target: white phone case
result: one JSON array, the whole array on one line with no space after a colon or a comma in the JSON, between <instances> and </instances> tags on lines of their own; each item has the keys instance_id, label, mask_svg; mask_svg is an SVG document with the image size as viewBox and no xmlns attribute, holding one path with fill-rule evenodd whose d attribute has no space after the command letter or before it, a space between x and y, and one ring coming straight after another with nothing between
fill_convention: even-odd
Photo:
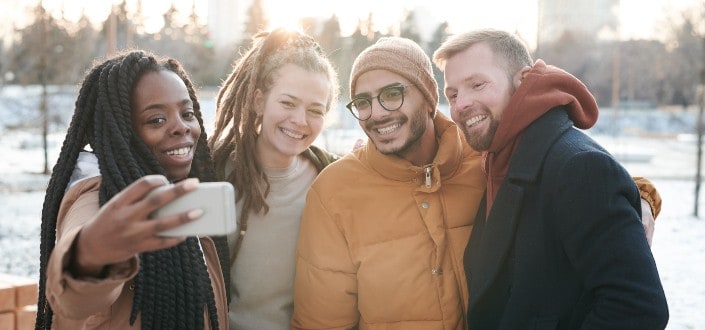
<instances>
[{"instance_id":1,"label":"white phone case","mask_svg":"<svg viewBox=\"0 0 705 330\"><path fill-rule=\"evenodd\" d=\"M237 231L235 200L235 194L233 186L228 182L202 182L196 190L186 194L174 200L153 213L153 217L167 216L176 214L199 208L203 210L204 214L198 219L192 222L167 230L161 232L159 236L195 236L226 235Z\"/></svg>"}]
</instances>

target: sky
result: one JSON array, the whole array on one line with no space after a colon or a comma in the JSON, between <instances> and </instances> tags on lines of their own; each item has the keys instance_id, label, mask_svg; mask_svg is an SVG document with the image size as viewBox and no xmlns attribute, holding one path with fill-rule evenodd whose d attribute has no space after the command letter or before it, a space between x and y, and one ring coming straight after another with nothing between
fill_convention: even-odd
<instances>
[{"instance_id":1,"label":"sky","mask_svg":"<svg viewBox=\"0 0 705 330\"><path fill-rule=\"evenodd\" d=\"M536 1L518 0L494 0L490 1L466 0L462 1L456 0L313 0L264 0L264 5L272 25L293 27L298 18L304 16L315 16L327 18L334 13L339 17L343 34L348 34L352 32L358 20L366 18L371 10L374 14L374 20L378 27L385 29L398 20L404 9L416 8L427 15L416 18L428 33L442 21L448 21L452 32L481 27L493 27L517 32L529 43L535 39L537 10ZM663 24L686 8L692 8L704 0L621 0L619 8L621 20L621 29L620 33L623 38L652 39L662 39ZM40 1L52 12L58 15L63 8L63 14L67 19L76 20L83 10L97 22L103 21L108 14L111 4L121 2L117 0L0 0L0 33L7 33L12 27L27 24L28 16L25 8L36 4ZM176 0L168 1L142 0L147 29L158 30L162 23L161 16L172 1L182 11L189 12L194 0ZM206 20L208 0L197 0L196 11ZM127 0L128 8L134 7L138 0Z\"/></svg>"}]
</instances>

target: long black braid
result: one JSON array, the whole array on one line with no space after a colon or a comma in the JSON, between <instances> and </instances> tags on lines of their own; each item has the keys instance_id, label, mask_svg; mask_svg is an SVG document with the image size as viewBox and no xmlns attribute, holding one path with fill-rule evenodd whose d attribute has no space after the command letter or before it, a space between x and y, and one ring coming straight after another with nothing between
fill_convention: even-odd
<instances>
[{"instance_id":1,"label":"long black braid","mask_svg":"<svg viewBox=\"0 0 705 330\"><path fill-rule=\"evenodd\" d=\"M143 74L167 69L177 74L185 82L202 133L197 142L196 152L189 177L197 177L203 182L216 181L199 104L194 87L189 77L178 62L172 59L160 59L143 51L133 51L116 56L94 66L84 78L75 106L75 111L48 186L43 205L41 230L39 291L36 329L51 329L53 313L46 299L47 264L56 240L56 222L60 204L81 150L89 144L98 159L102 179L99 195L99 202L101 206L132 182L147 174L166 174L148 148L133 130L131 120L131 104L133 89ZM140 254L140 270L135 279L133 307L130 320L132 324L140 314L142 329L200 329L204 326L203 311L207 307L211 328L219 328L214 295L198 239L192 237L173 248ZM224 278L229 279L228 250L225 236L213 237L216 244Z\"/></svg>"}]
</instances>

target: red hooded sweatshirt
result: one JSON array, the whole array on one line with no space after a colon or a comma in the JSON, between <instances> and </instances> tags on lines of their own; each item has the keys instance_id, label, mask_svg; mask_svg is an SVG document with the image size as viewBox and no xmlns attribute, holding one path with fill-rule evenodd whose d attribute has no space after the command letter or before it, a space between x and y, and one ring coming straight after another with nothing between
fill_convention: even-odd
<instances>
[{"instance_id":1,"label":"red hooded sweatshirt","mask_svg":"<svg viewBox=\"0 0 705 330\"><path fill-rule=\"evenodd\" d=\"M503 114L490 147L484 154L484 167L488 178L487 191L487 213L488 215L500 185L506 176L511 158L525 129L533 122L554 107L567 104L569 117L577 128L584 129L592 127L598 119L598 106L593 96L582 82L569 73L551 65L547 65L541 60L537 60L512 96L508 105Z\"/></svg>"}]
</instances>

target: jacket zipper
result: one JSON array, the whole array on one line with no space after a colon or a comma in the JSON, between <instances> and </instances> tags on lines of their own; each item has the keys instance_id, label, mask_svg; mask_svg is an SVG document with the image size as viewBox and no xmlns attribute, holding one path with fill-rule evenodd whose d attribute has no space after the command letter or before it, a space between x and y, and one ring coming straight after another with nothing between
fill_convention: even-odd
<instances>
[{"instance_id":1,"label":"jacket zipper","mask_svg":"<svg viewBox=\"0 0 705 330\"><path fill-rule=\"evenodd\" d=\"M431 188L432 184L431 174L432 170L432 164L425 166L424 168L425 176L425 184L426 188Z\"/></svg>"},{"instance_id":2,"label":"jacket zipper","mask_svg":"<svg viewBox=\"0 0 705 330\"><path fill-rule=\"evenodd\" d=\"M439 252L440 246L436 245L436 261L435 263L437 266L431 268L431 274L434 276L443 276L443 271L441 267L442 253ZM423 168L425 180L425 187L429 190L432 186L432 175L433 163L426 165Z\"/></svg>"}]
</instances>

